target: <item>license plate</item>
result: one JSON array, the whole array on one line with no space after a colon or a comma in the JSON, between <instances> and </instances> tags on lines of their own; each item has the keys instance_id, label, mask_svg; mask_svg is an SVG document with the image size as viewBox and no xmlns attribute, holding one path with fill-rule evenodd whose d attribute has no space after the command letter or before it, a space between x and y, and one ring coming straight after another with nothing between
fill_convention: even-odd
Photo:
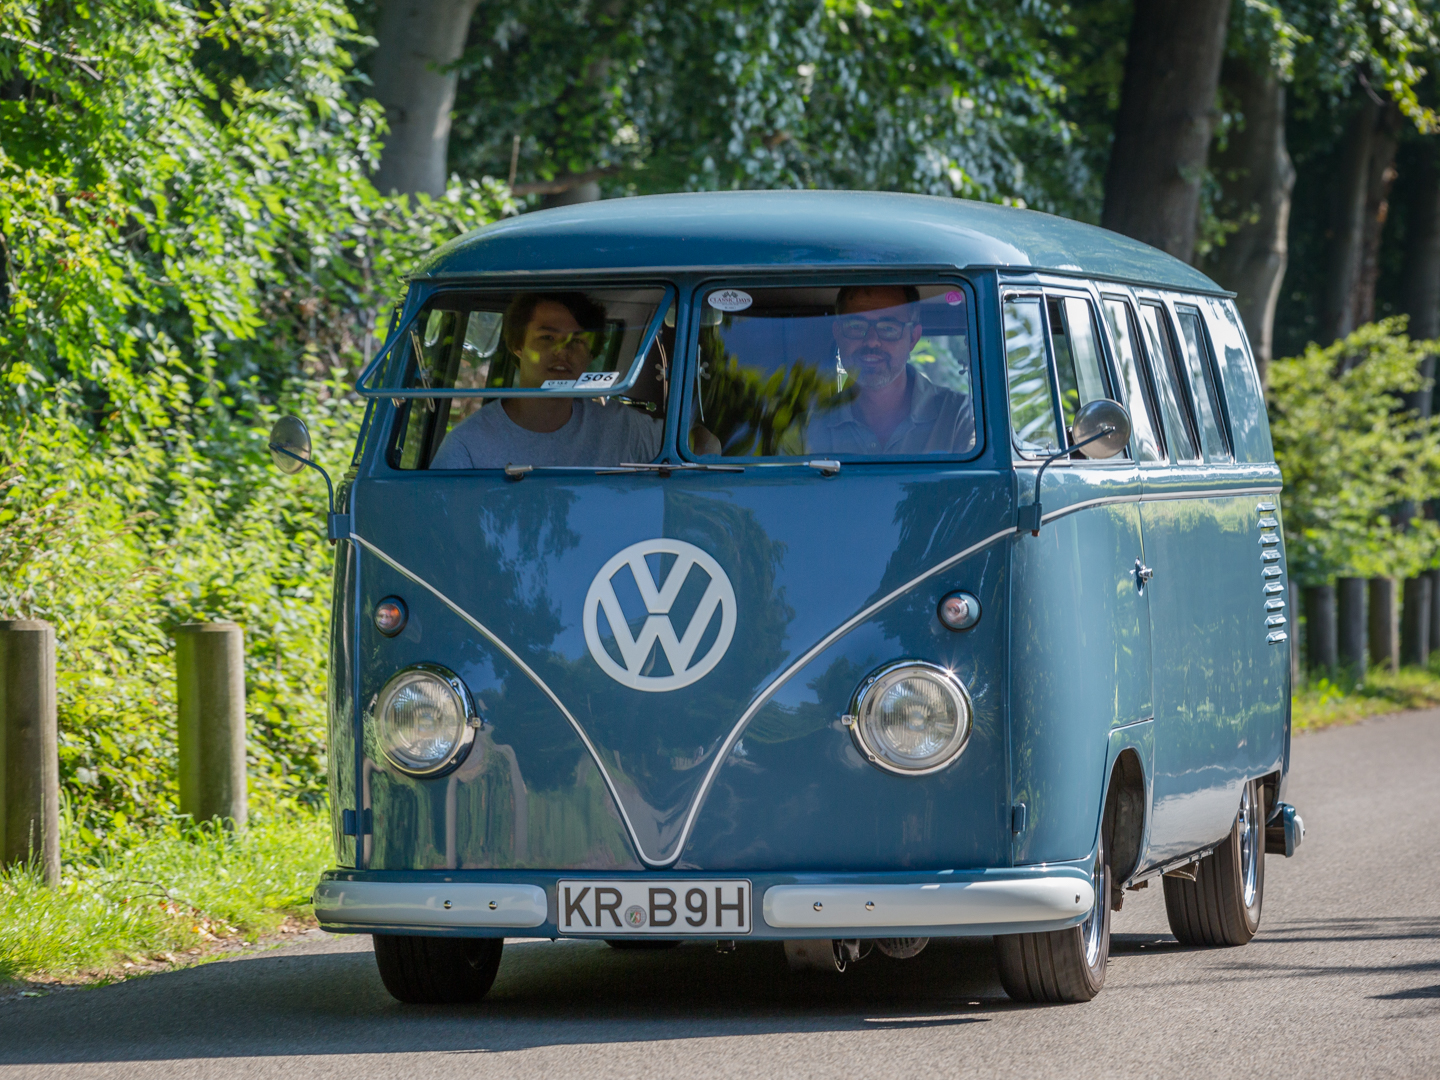
<instances>
[{"instance_id":1,"label":"license plate","mask_svg":"<svg viewBox=\"0 0 1440 1080\"><path fill-rule=\"evenodd\" d=\"M592 880L562 880L558 884L559 929L563 934L614 937L636 934L733 936L750 933L752 892L749 880Z\"/></svg>"}]
</instances>

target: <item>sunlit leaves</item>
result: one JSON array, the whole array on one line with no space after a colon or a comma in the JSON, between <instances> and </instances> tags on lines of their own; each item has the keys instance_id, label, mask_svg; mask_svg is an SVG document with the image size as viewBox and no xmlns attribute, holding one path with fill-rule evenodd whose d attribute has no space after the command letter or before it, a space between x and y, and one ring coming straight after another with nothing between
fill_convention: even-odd
<instances>
[{"instance_id":1,"label":"sunlit leaves","mask_svg":"<svg viewBox=\"0 0 1440 1080\"><path fill-rule=\"evenodd\" d=\"M990 198L1025 195L1030 188L1014 142L1021 137L1063 154L1069 131L1054 112L1062 90L1049 69L1039 36L1061 25L1059 9L1038 0L865 3L860 0L751 0L721 4L639 0L596 6L526 0L519 3L480 6L464 61L451 159L476 172L505 175L516 135L522 140L517 179L522 183L599 170L612 190L643 191L745 187L841 187L894 189Z\"/></svg>"},{"instance_id":2,"label":"sunlit leaves","mask_svg":"<svg viewBox=\"0 0 1440 1080\"><path fill-rule=\"evenodd\" d=\"M1403 333L1404 319L1368 325L1326 349L1311 345L1302 356L1274 361L1269 370L1270 409L1276 456L1285 477L1283 505L1288 557L1293 575L1303 582L1320 583L1335 576L1409 576L1432 565L1440 543L1435 521L1421 519L1417 507L1440 494L1440 423L1402 410L1402 395L1420 388L1419 363L1436 343L1412 343Z\"/></svg>"}]
</instances>

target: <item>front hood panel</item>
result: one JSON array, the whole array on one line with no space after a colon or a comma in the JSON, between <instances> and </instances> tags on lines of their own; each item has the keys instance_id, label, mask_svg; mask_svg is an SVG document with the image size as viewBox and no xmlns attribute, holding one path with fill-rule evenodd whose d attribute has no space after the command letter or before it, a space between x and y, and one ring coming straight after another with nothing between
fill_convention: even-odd
<instances>
[{"instance_id":1,"label":"front hood panel","mask_svg":"<svg viewBox=\"0 0 1440 1080\"><path fill-rule=\"evenodd\" d=\"M717 754L733 754L742 716L755 712L764 738L746 745L791 746L785 732L836 724L865 665L907 656L952 663L959 636L940 629L932 608L943 574L902 595L859 625L853 646L835 632L872 604L1005 527L1013 512L1004 474L976 472L894 473L858 470L834 479L752 469L743 475L531 477L518 482L444 474L361 483L354 502L356 530L373 549L433 588L486 629L494 641L457 621L465 638L450 641L432 618L421 658L460 670L485 711L487 744L522 746L524 731L555 731L556 713L566 713L607 778L643 862L675 865L706 786L724 786L726 803L749 808L727 817L723 832L749 816L748 833L793 795L752 781L718 782ZM814 759L766 766L814 773L784 778L824 792L828 749ZM946 772L926 780L885 776L867 765L864 772L908 798L922 789L947 787ZM367 702L402 657L376 637ZM828 637L837 639L790 679L775 702L754 708L781 675ZM1000 595L994 592L984 641L1003 642ZM515 763L520 772L543 769L544 749L533 744ZM986 672L961 673L994 682L999 646L983 650ZM372 588L394 589L397 575L383 567ZM936 829L928 825L915 835L922 848L934 847ZM770 839L767 850L778 859L786 843ZM982 739L990 756L1004 752Z\"/></svg>"}]
</instances>

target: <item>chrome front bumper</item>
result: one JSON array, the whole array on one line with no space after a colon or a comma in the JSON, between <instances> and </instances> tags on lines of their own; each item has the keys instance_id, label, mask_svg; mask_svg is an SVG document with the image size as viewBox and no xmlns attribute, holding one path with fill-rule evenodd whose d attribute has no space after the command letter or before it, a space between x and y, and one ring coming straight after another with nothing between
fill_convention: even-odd
<instances>
[{"instance_id":1,"label":"chrome front bumper","mask_svg":"<svg viewBox=\"0 0 1440 1080\"><path fill-rule=\"evenodd\" d=\"M806 875L810 880L796 882L796 875L752 875L754 904L748 938L963 936L1055 930L1078 923L1090 911L1096 895L1088 875L1074 865L1042 868L950 873L887 875L891 880L823 880L821 875ZM396 874L338 870L327 873L314 892L315 914L323 928L337 932L463 934L563 937L556 923L556 874L515 873L510 881L448 880L434 873ZM645 875L660 884L663 875Z\"/></svg>"}]
</instances>

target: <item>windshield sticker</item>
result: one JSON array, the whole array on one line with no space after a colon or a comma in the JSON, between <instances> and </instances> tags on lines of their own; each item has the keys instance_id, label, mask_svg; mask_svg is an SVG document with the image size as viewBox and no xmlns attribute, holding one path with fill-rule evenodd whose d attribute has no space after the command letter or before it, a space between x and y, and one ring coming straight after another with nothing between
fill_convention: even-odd
<instances>
[{"instance_id":1,"label":"windshield sticker","mask_svg":"<svg viewBox=\"0 0 1440 1080\"><path fill-rule=\"evenodd\" d=\"M541 384L541 389L548 390L570 389L574 387L576 383L575 380L546 380Z\"/></svg>"},{"instance_id":2,"label":"windshield sticker","mask_svg":"<svg viewBox=\"0 0 1440 1080\"><path fill-rule=\"evenodd\" d=\"M588 372L581 375L575 382L576 388L596 389L607 388L614 384L620 377L620 373L616 371L601 371L599 372Z\"/></svg>"},{"instance_id":3,"label":"windshield sticker","mask_svg":"<svg viewBox=\"0 0 1440 1080\"><path fill-rule=\"evenodd\" d=\"M710 294L707 301L710 306L722 312L738 312L749 308L753 302L751 295L741 290L735 289L724 289Z\"/></svg>"},{"instance_id":4,"label":"windshield sticker","mask_svg":"<svg viewBox=\"0 0 1440 1080\"><path fill-rule=\"evenodd\" d=\"M951 306L960 305L963 301L963 294L956 290L951 290L946 293L945 298L947 304Z\"/></svg>"}]
</instances>

